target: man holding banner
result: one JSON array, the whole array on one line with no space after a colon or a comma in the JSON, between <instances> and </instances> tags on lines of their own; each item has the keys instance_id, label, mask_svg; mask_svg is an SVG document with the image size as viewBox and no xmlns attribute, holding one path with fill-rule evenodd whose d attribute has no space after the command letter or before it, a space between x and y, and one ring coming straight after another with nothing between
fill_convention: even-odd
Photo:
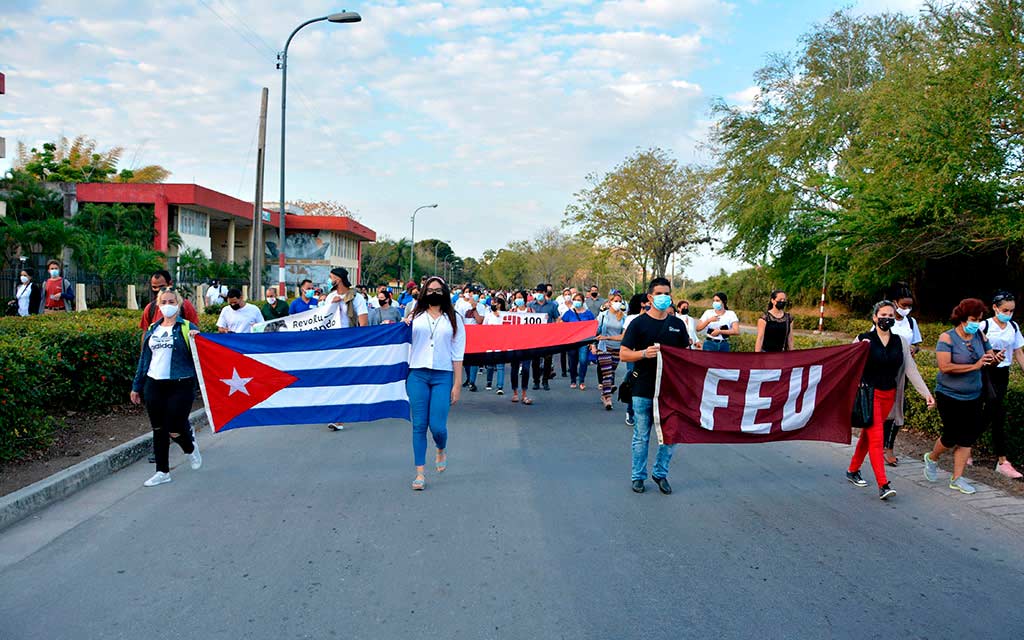
<instances>
[{"instance_id":1,"label":"man holding banner","mask_svg":"<svg viewBox=\"0 0 1024 640\"><path fill-rule=\"evenodd\" d=\"M652 305L649 310L632 321L626 331L621 344L620 357L622 361L634 363L633 371L627 379L632 389L632 404L635 415L634 431L632 441L632 490L637 493L644 493L647 474L647 463L651 429L654 421L654 408L658 353L662 345L685 349L691 343L685 325L680 319L668 314L667 309L673 305L670 282L660 277L652 280L648 288L648 299ZM668 468L676 445L659 444L657 456L651 476L663 494L671 494L672 490L667 480Z\"/></svg>"}]
</instances>

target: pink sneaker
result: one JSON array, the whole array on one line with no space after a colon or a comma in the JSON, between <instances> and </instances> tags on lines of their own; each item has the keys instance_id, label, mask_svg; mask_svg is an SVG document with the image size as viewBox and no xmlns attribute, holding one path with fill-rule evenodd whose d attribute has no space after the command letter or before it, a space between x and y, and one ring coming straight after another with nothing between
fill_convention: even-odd
<instances>
[{"instance_id":1,"label":"pink sneaker","mask_svg":"<svg viewBox=\"0 0 1024 640\"><path fill-rule=\"evenodd\" d=\"M969 456L966 462L966 465L969 466L973 466L973 457L971 457Z\"/></svg>"},{"instance_id":2,"label":"pink sneaker","mask_svg":"<svg viewBox=\"0 0 1024 640\"><path fill-rule=\"evenodd\" d=\"M996 464L995 470L1000 474L1015 480L1024 478L1024 475L1017 471L1009 461Z\"/></svg>"}]
</instances>

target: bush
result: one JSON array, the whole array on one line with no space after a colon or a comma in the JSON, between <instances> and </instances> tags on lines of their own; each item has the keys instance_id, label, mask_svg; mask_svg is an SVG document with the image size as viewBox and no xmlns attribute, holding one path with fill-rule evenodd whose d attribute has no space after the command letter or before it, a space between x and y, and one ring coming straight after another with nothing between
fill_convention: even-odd
<instances>
[{"instance_id":1,"label":"bush","mask_svg":"<svg viewBox=\"0 0 1024 640\"><path fill-rule=\"evenodd\" d=\"M102 411L126 401L137 364L140 345L139 312L126 310L99 310L79 313L6 318L0 319L0 370L4 388L0 413L0 460L8 460L22 456L31 450L46 446L50 433L62 424L59 416L68 411Z\"/></svg>"}]
</instances>

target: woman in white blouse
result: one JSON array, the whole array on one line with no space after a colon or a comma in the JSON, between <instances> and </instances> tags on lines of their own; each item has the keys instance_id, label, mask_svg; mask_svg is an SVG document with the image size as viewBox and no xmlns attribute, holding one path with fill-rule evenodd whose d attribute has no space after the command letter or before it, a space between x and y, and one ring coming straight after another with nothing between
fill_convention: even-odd
<instances>
[{"instance_id":1,"label":"woman in white blouse","mask_svg":"<svg viewBox=\"0 0 1024 640\"><path fill-rule=\"evenodd\" d=\"M728 303L726 293L718 292L712 297L712 308L704 312L697 324L696 328L698 332L706 330L706 338L703 342L703 351L709 351L726 352L730 351L729 335L739 335L739 320L735 313L728 309Z\"/></svg>"},{"instance_id":2,"label":"woman in white blouse","mask_svg":"<svg viewBox=\"0 0 1024 640\"><path fill-rule=\"evenodd\" d=\"M413 446L416 477L412 484L412 490L423 490L425 486L424 470L427 445L426 432L430 430L437 449L436 458L436 469L439 473L446 470L447 423L449 408L459 400L466 335L463 319L454 311L448 286L441 278L434 276L427 280L412 314L404 320L412 326L412 341L407 390L410 402L413 433Z\"/></svg>"}]
</instances>

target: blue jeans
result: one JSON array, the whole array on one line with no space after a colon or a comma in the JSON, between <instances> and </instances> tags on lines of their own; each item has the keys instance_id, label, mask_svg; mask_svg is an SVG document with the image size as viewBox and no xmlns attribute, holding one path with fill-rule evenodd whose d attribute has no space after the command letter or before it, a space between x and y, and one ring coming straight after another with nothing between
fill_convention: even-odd
<instances>
[{"instance_id":1,"label":"blue jeans","mask_svg":"<svg viewBox=\"0 0 1024 640\"><path fill-rule=\"evenodd\" d=\"M447 423L454 377L452 371L416 368L410 369L406 387L410 402L412 429L412 438L415 466L424 466L427 446L426 434L428 427L438 450L445 450L447 440Z\"/></svg>"},{"instance_id":2,"label":"blue jeans","mask_svg":"<svg viewBox=\"0 0 1024 640\"><path fill-rule=\"evenodd\" d=\"M497 388L503 390L505 373L505 364L499 364L497 365L486 365L486 378L487 386L491 386L496 371L497 374Z\"/></svg>"},{"instance_id":3,"label":"blue jeans","mask_svg":"<svg viewBox=\"0 0 1024 640\"><path fill-rule=\"evenodd\" d=\"M634 419L635 414L633 409L632 402L628 403L626 408L627 412L627 416L631 419ZM632 372L634 368L635 363L631 362L626 362L626 374L627 378Z\"/></svg>"},{"instance_id":4,"label":"blue jeans","mask_svg":"<svg viewBox=\"0 0 1024 640\"><path fill-rule=\"evenodd\" d=\"M726 352L730 352L730 344L728 340L717 341L713 339L706 339L702 344L702 351Z\"/></svg>"},{"instance_id":5,"label":"blue jeans","mask_svg":"<svg viewBox=\"0 0 1024 640\"><path fill-rule=\"evenodd\" d=\"M653 400L649 398L642 398L633 396L632 405L635 415L635 424L633 429L632 448L632 480L645 480L647 476L647 463L651 428L653 423ZM651 475L656 478L665 478L668 474L668 468L675 449L675 445L659 445L656 459Z\"/></svg>"},{"instance_id":6,"label":"blue jeans","mask_svg":"<svg viewBox=\"0 0 1024 640\"><path fill-rule=\"evenodd\" d=\"M568 352L568 367L572 384L580 383L578 384L584 384L589 363L589 346L584 346L576 350Z\"/></svg>"},{"instance_id":7,"label":"blue jeans","mask_svg":"<svg viewBox=\"0 0 1024 640\"><path fill-rule=\"evenodd\" d=\"M477 377L479 366L466 366L464 372L466 376L462 386L475 385Z\"/></svg>"}]
</instances>

